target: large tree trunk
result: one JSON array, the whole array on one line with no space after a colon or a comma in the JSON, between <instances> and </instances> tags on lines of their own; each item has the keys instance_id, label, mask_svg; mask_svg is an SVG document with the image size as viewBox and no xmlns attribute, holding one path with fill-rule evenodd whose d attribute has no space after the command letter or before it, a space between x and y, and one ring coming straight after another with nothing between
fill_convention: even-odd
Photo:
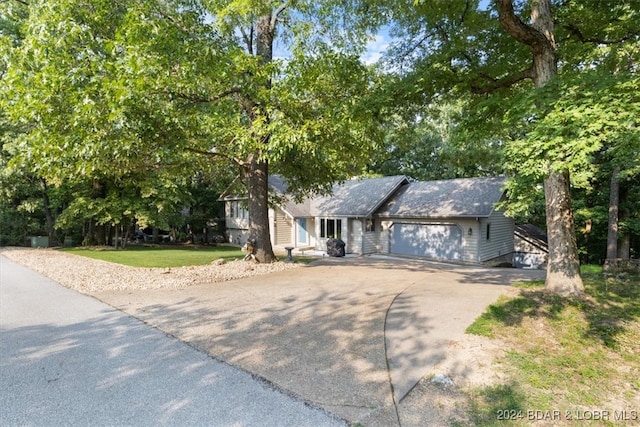
<instances>
[{"instance_id":1,"label":"large tree trunk","mask_svg":"<svg viewBox=\"0 0 640 427\"><path fill-rule=\"evenodd\" d=\"M54 247L55 243L55 232L54 223L55 223L48 194L48 187L45 179L41 177L40 181L42 198L45 212L45 219L48 237L49 237L49 245Z\"/></svg>"},{"instance_id":2,"label":"large tree trunk","mask_svg":"<svg viewBox=\"0 0 640 427\"><path fill-rule=\"evenodd\" d=\"M619 210L619 186L618 175L620 172L620 168L616 167L612 173L610 184L609 212L608 219L607 248L606 258L609 260L618 258L618 232Z\"/></svg>"},{"instance_id":3,"label":"large tree trunk","mask_svg":"<svg viewBox=\"0 0 640 427\"><path fill-rule=\"evenodd\" d=\"M259 152L251 155L245 168L245 172L248 188L249 237L253 242L255 259L262 263L270 263L276 259L274 254L270 237L269 220L268 187L268 164L266 160L261 160ZM265 65L271 62L273 57L273 46L275 23L271 14L266 14L258 18L256 26L256 54ZM250 115L259 114L264 115L264 119L268 122L268 113L260 110L260 105L253 106L256 111L246 111ZM269 135L258 134L259 142L265 145L269 142ZM266 81L266 88L270 89L271 83Z\"/></svg>"},{"instance_id":4,"label":"large tree trunk","mask_svg":"<svg viewBox=\"0 0 640 427\"><path fill-rule=\"evenodd\" d=\"M545 286L548 291L562 295L581 295L585 291L579 269L579 263L570 194L569 176L568 172L554 170L549 166L549 174L544 183L545 191L549 257ZM531 0L531 25L526 25L515 15L512 0L497 0L500 23L513 38L532 48L533 64L530 72L535 87L540 88L547 84L557 73L557 61L551 0Z\"/></svg>"},{"instance_id":5,"label":"large tree trunk","mask_svg":"<svg viewBox=\"0 0 640 427\"><path fill-rule=\"evenodd\" d=\"M275 258L272 247L270 236L268 208L268 163L252 159L249 166L245 172L248 184L248 194L249 200L248 204L249 218L249 238L253 243L255 259L262 263L274 262Z\"/></svg>"},{"instance_id":6,"label":"large tree trunk","mask_svg":"<svg viewBox=\"0 0 640 427\"><path fill-rule=\"evenodd\" d=\"M549 248L547 274L545 286L548 291L566 296L571 295L579 296L585 291L580 274L580 266L578 257L574 226L574 221L571 207L569 173L557 173L551 172L544 183L546 206L546 218L548 237L548 250Z\"/></svg>"},{"instance_id":7,"label":"large tree trunk","mask_svg":"<svg viewBox=\"0 0 640 427\"><path fill-rule=\"evenodd\" d=\"M546 290L561 295L572 295L579 296L584 293L584 286L581 278L570 193L570 177L568 172L555 171L550 169L549 175L544 182L549 255L547 274L545 285ZM532 27L543 34L547 42L534 45L533 51L534 59L534 84L536 88L542 87L556 75L557 69L556 45L554 37L554 25L552 16L550 0L532 0L531 5Z\"/></svg>"}]
</instances>

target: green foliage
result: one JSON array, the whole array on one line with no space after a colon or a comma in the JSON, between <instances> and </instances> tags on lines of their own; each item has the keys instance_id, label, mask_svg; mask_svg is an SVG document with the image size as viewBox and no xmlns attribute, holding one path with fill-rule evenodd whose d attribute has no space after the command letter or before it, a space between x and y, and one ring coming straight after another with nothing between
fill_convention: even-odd
<instances>
[{"instance_id":1,"label":"green foliage","mask_svg":"<svg viewBox=\"0 0 640 427\"><path fill-rule=\"evenodd\" d=\"M535 177L539 182L547 173L544 165L551 159L551 166L555 171L570 170L575 186L588 187L597 166L593 162L595 154L603 150L628 153L632 146L637 148L640 135L636 122L640 108L640 97L636 89L640 83L640 78L632 73L622 72L607 76L595 71L569 75L562 74L544 87L521 95L505 119L516 135L522 134L523 138L515 139L509 144L507 152L512 164L518 164L516 171ZM618 159L627 165L628 173L634 174L639 165L636 157ZM544 112L535 105L544 105ZM528 118L526 122L521 122L523 116Z\"/></svg>"},{"instance_id":2,"label":"green foliage","mask_svg":"<svg viewBox=\"0 0 640 427\"><path fill-rule=\"evenodd\" d=\"M500 141L484 139L476 140L464 126L460 126L461 116L465 110L463 100L453 103L443 100L442 103L435 103L425 106L399 105L387 124L386 146L372 158L371 170L387 175L406 175L419 180L431 180L483 176L495 176L505 172L502 160L502 149Z\"/></svg>"},{"instance_id":3,"label":"green foliage","mask_svg":"<svg viewBox=\"0 0 640 427\"><path fill-rule=\"evenodd\" d=\"M229 163L244 165L251 157L269 161L272 170L288 177L292 190L302 193L325 191L336 176L349 176L363 171L371 148L383 137L376 125L379 104L371 95L376 76L372 69L362 66L356 55L365 43L367 23L356 4L293 2L279 16L277 34L293 54L292 59L267 62L255 55L255 40L238 36L250 34L257 17L275 10L270 2L169 0L107 1L58 0L30 2L27 15L7 20L20 42L3 41L2 56L6 65L0 97L0 106L9 120L20 129L6 144L14 169L28 169L51 184L75 189L74 198L61 217L59 226L66 227L90 218L105 224L118 224L133 218L160 226L158 213L177 209L189 199L187 181L204 172L221 171L226 182ZM92 188L95 182L104 188L104 194L95 194ZM342 11L349 11L349 19L338 19Z\"/></svg>"}]
</instances>

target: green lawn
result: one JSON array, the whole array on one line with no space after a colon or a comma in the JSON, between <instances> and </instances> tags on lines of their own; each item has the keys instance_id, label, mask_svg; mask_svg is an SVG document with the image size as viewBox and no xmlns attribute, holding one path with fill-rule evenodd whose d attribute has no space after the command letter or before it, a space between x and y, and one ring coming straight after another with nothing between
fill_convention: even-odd
<instances>
[{"instance_id":1,"label":"green lawn","mask_svg":"<svg viewBox=\"0 0 640 427\"><path fill-rule=\"evenodd\" d=\"M594 268L587 268L582 270L588 297L584 299L564 298L543 292L543 282L521 287L520 296L504 297L494 304L469 328L468 332L498 340L506 352L499 362L500 369L507 374L508 380L499 386L480 388L470 392L472 419L475 425L530 425L547 417L547 425L613 425L639 425L640 415L637 398L640 393L640 278L632 275L621 278L605 277Z\"/></svg>"},{"instance_id":2,"label":"green lawn","mask_svg":"<svg viewBox=\"0 0 640 427\"><path fill-rule=\"evenodd\" d=\"M131 246L127 248L118 250L106 249L72 248L63 250L66 252L100 260L136 267L172 267L202 265L210 263L216 259L232 260L245 257L240 248L229 246L218 246L202 248L178 247L164 247Z\"/></svg>"}]
</instances>

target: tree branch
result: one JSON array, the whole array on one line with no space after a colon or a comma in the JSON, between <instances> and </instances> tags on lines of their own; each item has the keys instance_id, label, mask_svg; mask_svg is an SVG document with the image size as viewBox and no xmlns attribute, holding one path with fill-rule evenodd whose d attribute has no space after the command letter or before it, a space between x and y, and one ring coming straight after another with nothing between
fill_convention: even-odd
<instances>
[{"instance_id":1,"label":"tree branch","mask_svg":"<svg viewBox=\"0 0 640 427\"><path fill-rule=\"evenodd\" d=\"M520 19L515 13L513 6L512 0L496 0L496 3L499 15L499 21L504 29L515 39L519 42L535 49L541 47L550 43L543 33L524 23Z\"/></svg>"},{"instance_id":2,"label":"tree branch","mask_svg":"<svg viewBox=\"0 0 640 427\"><path fill-rule=\"evenodd\" d=\"M480 73L481 76L487 79L490 83L484 85L472 83L471 88L471 92L475 94L484 94L491 93L499 89L507 88L527 79L533 79L533 68L529 68L518 73L510 75L500 79L493 78L486 74Z\"/></svg>"},{"instance_id":3,"label":"tree branch","mask_svg":"<svg viewBox=\"0 0 640 427\"><path fill-rule=\"evenodd\" d=\"M252 55L254 54L253 46L254 34L254 27L252 24L249 30L249 34L247 34L244 28L240 26L240 30L246 45L247 45L247 49L249 54Z\"/></svg>"},{"instance_id":4,"label":"tree branch","mask_svg":"<svg viewBox=\"0 0 640 427\"><path fill-rule=\"evenodd\" d=\"M181 23L178 20L164 12L159 8L156 8L156 12L165 19L170 22L170 23L181 31L187 34L192 35L192 33Z\"/></svg>"},{"instance_id":5,"label":"tree branch","mask_svg":"<svg viewBox=\"0 0 640 427\"><path fill-rule=\"evenodd\" d=\"M176 98L183 99L195 104L203 104L216 102L226 97L233 95L235 96L235 100L252 120L255 119L254 109L257 104L253 101L244 96L243 97L242 89L238 87L233 87L214 96L203 96L195 94L188 94L170 91L165 91L164 93Z\"/></svg>"},{"instance_id":6,"label":"tree branch","mask_svg":"<svg viewBox=\"0 0 640 427\"><path fill-rule=\"evenodd\" d=\"M29 2L28 2L25 0L13 0L20 4L24 5L25 6L29 6ZM2 0L0 3L3 3L8 2L11 0Z\"/></svg>"},{"instance_id":7,"label":"tree branch","mask_svg":"<svg viewBox=\"0 0 640 427\"><path fill-rule=\"evenodd\" d=\"M463 24L464 22L465 17L468 12L470 8L470 4L469 0L466 0L465 5L465 7L460 17L459 24Z\"/></svg>"},{"instance_id":8,"label":"tree branch","mask_svg":"<svg viewBox=\"0 0 640 427\"><path fill-rule=\"evenodd\" d=\"M432 34L434 33L428 32L423 35L416 41L413 44L413 45L406 49L399 55L401 60L399 61L404 62L406 58L413 54L421 45L431 37L435 34Z\"/></svg>"},{"instance_id":9,"label":"tree branch","mask_svg":"<svg viewBox=\"0 0 640 427\"><path fill-rule=\"evenodd\" d=\"M271 31L275 30L277 20L279 16L289 5L289 1L285 1L282 3L273 11L271 19L270 26Z\"/></svg>"},{"instance_id":10,"label":"tree branch","mask_svg":"<svg viewBox=\"0 0 640 427\"><path fill-rule=\"evenodd\" d=\"M586 37L578 27L574 24L567 24L562 27L567 30L569 34L576 37L580 42L585 43L589 43L609 45L615 44L622 43L640 35L640 30L636 31L632 31L621 37L614 39L609 40L595 37Z\"/></svg>"},{"instance_id":11,"label":"tree branch","mask_svg":"<svg viewBox=\"0 0 640 427\"><path fill-rule=\"evenodd\" d=\"M185 150L193 153L203 155L209 157L220 157L234 162L239 166L244 166L246 162L236 157L229 156L225 154L213 151L200 150L196 148L186 147Z\"/></svg>"}]
</instances>

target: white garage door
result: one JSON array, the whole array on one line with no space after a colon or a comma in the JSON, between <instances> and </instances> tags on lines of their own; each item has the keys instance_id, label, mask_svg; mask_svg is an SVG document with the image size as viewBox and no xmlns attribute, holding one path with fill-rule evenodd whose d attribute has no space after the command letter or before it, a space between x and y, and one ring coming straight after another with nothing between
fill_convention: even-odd
<instances>
[{"instance_id":1,"label":"white garage door","mask_svg":"<svg viewBox=\"0 0 640 427\"><path fill-rule=\"evenodd\" d=\"M454 225L426 224L395 223L391 234L390 251L392 254L420 256L437 259L452 260L462 260L462 237L460 228Z\"/></svg>"}]
</instances>

